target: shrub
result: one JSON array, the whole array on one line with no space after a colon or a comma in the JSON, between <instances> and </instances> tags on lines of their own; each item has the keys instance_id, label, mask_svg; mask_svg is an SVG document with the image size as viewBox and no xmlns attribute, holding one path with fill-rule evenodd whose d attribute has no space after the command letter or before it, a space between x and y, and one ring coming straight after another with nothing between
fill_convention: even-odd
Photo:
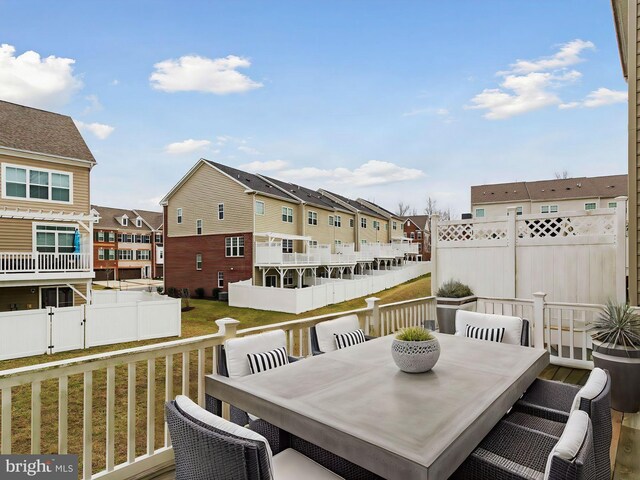
<instances>
[{"instance_id":1,"label":"shrub","mask_svg":"<svg viewBox=\"0 0 640 480\"><path fill-rule=\"evenodd\" d=\"M401 330L397 333L396 338L402 341L426 341L431 340L435 337L426 329L422 327L409 327Z\"/></svg>"},{"instance_id":2,"label":"shrub","mask_svg":"<svg viewBox=\"0 0 640 480\"><path fill-rule=\"evenodd\" d=\"M168 296L175 298L178 298L178 293L175 287L169 287L168 286L167 291Z\"/></svg>"},{"instance_id":3,"label":"shrub","mask_svg":"<svg viewBox=\"0 0 640 480\"><path fill-rule=\"evenodd\" d=\"M204 288L199 287L195 289L195 293L198 298L200 299L204 298L205 292Z\"/></svg>"},{"instance_id":4,"label":"shrub","mask_svg":"<svg viewBox=\"0 0 640 480\"><path fill-rule=\"evenodd\" d=\"M214 300L218 300L219 298L219 294L221 290L220 288L216 287L217 288L213 288L212 293L212 297Z\"/></svg>"},{"instance_id":5,"label":"shrub","mask_svg":"<svg viewBox=\"0 0 640 480\"><path fill-rule=\"evenodd\" d=\"M162 286L157 286L156 289L157 293L162 295L164 290Z\"/></svg>"},{"instance_id":6,"label":"shrub","mask_svg":"<svg viewBox=\"0 0 640 480\"><path fill-rule=\"evenodd\" d=\"M474 295L470 287L456 280L449 280L441 285L436 294L437 297L455 298L460 298Z\"/></svg>"},{"instance_id":7,"label":"shrub","mask_svg":"<svg viewBox=\"0 0 640 480\"><path fill-rule=\"evenodd\" d=\"M184 288L179 291L179 297L183 299L185 301L183 302L185 307L188 308L190 307L190 302L191 294L189 289L188 288Z\"/></svg>"}]
</instances>

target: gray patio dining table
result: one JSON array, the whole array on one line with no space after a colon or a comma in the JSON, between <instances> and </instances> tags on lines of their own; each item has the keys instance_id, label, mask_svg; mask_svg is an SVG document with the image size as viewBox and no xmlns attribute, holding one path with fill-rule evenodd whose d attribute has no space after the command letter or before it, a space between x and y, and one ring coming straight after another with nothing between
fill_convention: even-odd
<instances>
[{"instance_id":1,"label":"gray patio dining table","mask_svg":"<svg viewBox=\"0 0 640 480\"><path fill-rule=\"evenodd\" d=\"M348 348L305 359L280 368L238 379L209 374L206 379L207 394L234 405L259 417L294 435L298 436L388 479L444 479L451 475L516 401L549 362L549 354L544 350L466 338L444 334L435 334L441 345L441 356L432 371L421 374L409 374L399 371L391 357L392 336L382 337Z\"/></svg>"}]
</instances>

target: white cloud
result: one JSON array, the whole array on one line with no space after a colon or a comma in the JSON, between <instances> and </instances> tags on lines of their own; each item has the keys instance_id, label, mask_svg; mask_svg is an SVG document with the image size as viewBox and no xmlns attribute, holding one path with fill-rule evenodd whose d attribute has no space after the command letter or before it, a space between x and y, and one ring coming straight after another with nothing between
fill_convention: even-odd
<instances>
[{"instance_id":1,"label":"white cloud","mask_svg":"<svg viewBox=\"0 0 640 480\"><path fill-rule=\"evenodd\" d=\"M259 155L262 153L261 152L254 148L246 145L240 145L239 147L238 145L238 150L244 153L251 155Z\"/></svg>"},{"instance_id":2,"label":"white cloud","mask_svg":"<svg viewBox=\"0 0 640 480\"><path fill-rule=\"evenodd\" d=\"M87 108L86 106L82 114L85 115L103 110L103 107L97 95L92 94L85 97L85 99L88 103Z\"/></svg>"},{"instance_id":3,"label":"white cloud","mask_svg":"<svg viewBox=\"0 0 640 480\"><path fill-rule=\"evenodd\" d=\"M341 167L333 169L323 169L315 167L306 167L298 169L294 169L284 170L279 173L279 178L295 181L314 180L319 180L325 184L334 185L347 185L355 187L364 187L394 183L418 179L426 175L421 170L402 167L390 162L371 160L352 170Z\"/></svg>"},{"instance_id":4,"label":"white cloud","mask_svg":"<svg viewBox=\"0 0 640 480\"><path fill-rule=\"evenodd\" d=\"M511 65L511 70L496 73L503 78L498 88L486 89L471 99L471 104L465 108L485 110L484 118L493 120L504 119L557 104L561 109L574 108L572 104L564 103L558 95L557 90L570 84L581 78L582 74L575 70L566 68L584 60L580 55L585 49L595 49L594 43L577 39L562 45L557 53L549 57L531 61L527 60L519 60Z\"/></svg>"},{"instance_id":5,"label":"white cloud","mask_svg":"<svg viewBox=\"0 0 640 480\"><path fill-rule=\"evenodd\" d=\"M514 64L510 65L511 70L507 72L498 72L499 76L510 73L517 74L525 74L535 72L555 70L568 67L584 61L580 55L584 50L591 49L595 49L595 45L590 41L585 41L577 39L561 45L559 50L554 55L531 61L529 60L517 60Z\"/></svg>"},{"instance_id":6,"label":"white cloud","mask_svg":"<svg viewBox=\"0 0 640 480\"><path fill-rule=\"evenodd\" d=\"M445 108L435 108L429 107L431 108L416 108L402 114L402 116L408 116L429 115L448 116L450 112Z\"/></svg>"},{"instance_id":7,"label":"white cloud","mask_svg":"<svg viewBox=\"0 0 640 480\"><path fill-rule=\"evenodd\" d=\"M88 132L100 139L103 140L110 136L114 132L115 128L109 125L98 123L87 123L77 120L73 120L80 131Z\"/></svg>"},{"instance_id":8,"label":"white cloud","mask_svg":"<svg viewBox=\"0 0 640 480\"><path fill-rule=\"evenodd\" d=\"M257 172L276 171L282 170L287 167L288 163L282 160L271 160L269 161L256 161L241 165L240 168L253 172Z\"/></svg>"},{"instance_id":9,"label":"white cloud","mask_svg":"<svg viewBox=\"0 0 640 480\"><path fill-rule=\"evenodd\" d=\"M559 109L571 109L579 107L595 108L619 103L623 103L627 101L628 95L626 91L617 91L602 87L589 93L584 100L560 104Z\"/></svg>"},{"instance_id":10,"label":"white cloud","mask_svg":"<svg viewBox=\"0 0 640 480\"><path fill-rule=\"evenodd\" d=\"M169 144L165 147L165 152L169 154L173 154L177 155L191 153L208 147L212 143L208 140L202 140L188 139L181 142L176 142Z\"/></svg>"},{"instance_id":11,"label":"white cloud","mask_svg":"<svg viewBox=\"0 0 640 480\"><path fill-rule=\"evenodd\" d=\"M240 68L247 68L252 64L247 58L230 55L226 57L214 59L193 55L187 55L176 60L172 59L165 60L154 65L155 70L150 77L150 82L153 88L166 92L195 91L221 95L242 92L262 87L262 84L237 71Z\"/></svg>"},{"instance_id":12,"label":"white cloud","mask_svg":"<svg viewBox=\"0 0 640 480\"><path fill-rule=\"evenodd\" d=\"M67 103L74 92L82 87L82 81L73 72L74 59L51 56L43 58L36 52L28 51L18 56L15 55L15 47L3 43L0 47L0 99L13 102L41 108L51 109L59 107Z\"/></svg>"}]
</instances>

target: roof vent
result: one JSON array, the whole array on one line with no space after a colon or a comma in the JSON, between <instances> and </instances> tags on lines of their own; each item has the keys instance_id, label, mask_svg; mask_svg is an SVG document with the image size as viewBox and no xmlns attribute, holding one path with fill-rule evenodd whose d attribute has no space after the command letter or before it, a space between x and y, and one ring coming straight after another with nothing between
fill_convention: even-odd
<instances>
[{"instance_id":1,"label":"roof vent","mask_svg":"<svg viewBox=\"0 0 640 480\"><path fill-rule=\"evenodd\" d=\"M566 187L566 190L571 190L571 187Z\"/></svg>"},{"instance_id":2,"label":"roof vent","mask_svg":"<svg viewBox=\"0 0 640 480\"><path fill-rule=\"evenodd\" d=\"M577 183L577 187L580 188L582 187L582 184L581 183Z\"/></svg>"},{"instance_id":3,"label":"roof vent","mask_svg":"<svg viewBox=\"0 0 640 480\"><path fill-rule=\"evenodd\" d=\"M555 189L553 188L550 190L553 192L555 192Z\"/></svg>"}]
</instances>

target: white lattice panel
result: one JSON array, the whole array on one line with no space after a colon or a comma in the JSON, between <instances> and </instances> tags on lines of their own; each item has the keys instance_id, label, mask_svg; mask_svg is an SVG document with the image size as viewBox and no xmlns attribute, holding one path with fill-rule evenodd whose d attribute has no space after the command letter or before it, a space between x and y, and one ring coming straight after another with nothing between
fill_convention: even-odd
<instances>
[{"instance_id":1,"label":"white lattice panel","mask_svg":"<svg viewBox=\"0 0 640 480\"><path fill-rule=\"evenodd\" d=\"M516 231L519 238L538 238L588 236L602 236L615 234L615 217L612 215L607 215L593 216L586 215L582 216L578 216L522 220L517 221Z\"/></svg>"},{"instance_id":2,"label":"white lattice panel","mask_svg":"<svg viewBox=\"0 0 640 480\"><path fill-rule=\"evenodd\" d=\"M506 227L506 223L497 224L495 223L482 223L478 224L466 223L455 224L439 225L438 230L438 240L441 242L457 242L466 241L489 240L501 240L506 238L507 234Z\"/></svg>"}]
</instances>

